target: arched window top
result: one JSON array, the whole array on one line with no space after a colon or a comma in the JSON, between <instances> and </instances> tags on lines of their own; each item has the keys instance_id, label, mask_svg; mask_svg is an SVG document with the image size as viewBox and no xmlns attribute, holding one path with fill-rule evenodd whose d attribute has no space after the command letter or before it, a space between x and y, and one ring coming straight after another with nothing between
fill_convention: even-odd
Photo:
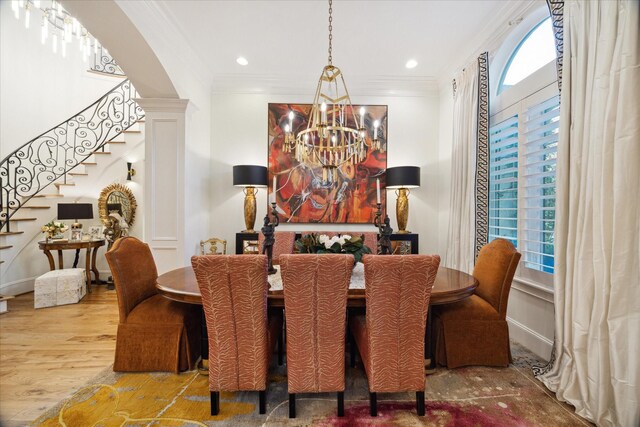
<instances>
[{"instance_id":1,"label":"arched window top","mask_svg":"<svg viewBox=\"0 0 640 427\"><path fill-rule=\"evenodd\" d=\"M537 25L523 38L514 51L508 61L501 78L498 93L508 87L513 86L538 70L551 61L556 59L556 55L553 31L550 17L546 18Z\"/></svg>"}]
</instances>

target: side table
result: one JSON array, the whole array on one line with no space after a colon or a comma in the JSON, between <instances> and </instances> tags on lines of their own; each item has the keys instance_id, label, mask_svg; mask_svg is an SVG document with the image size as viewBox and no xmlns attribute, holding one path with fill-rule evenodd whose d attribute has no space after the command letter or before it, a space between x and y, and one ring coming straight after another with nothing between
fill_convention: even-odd
<instances>
[{"instance_id":1,"label":"side table","mask_svg":"<svg viewBox=\"0 0 640 427\"><path fill-rule=\"evenodd\" d=\"M73 267L76 268L78 263L79 253L81 249L86 249L85 269L87 284L87 291L91 293L91 272L93 271L96 283L99 283L99 272L96 266L96 257L99 247L106 245L104 239L84 241L67 241L63 242L49 241L42 241L38 242L39 247L47 257L51 271L56 269L54 259L51 253L52 250L58 250L58 269L64 269L63 258L63 250L75 249L76 251Z\"/></svg>"}]
</instances>

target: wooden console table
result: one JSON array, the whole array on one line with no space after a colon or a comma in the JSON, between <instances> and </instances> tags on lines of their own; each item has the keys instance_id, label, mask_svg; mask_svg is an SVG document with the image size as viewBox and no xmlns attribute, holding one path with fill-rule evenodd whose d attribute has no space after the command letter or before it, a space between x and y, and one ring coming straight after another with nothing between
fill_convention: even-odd
<instances>
[{"instance_id":1,"label":"wooden console table","mask_svg":"<svg viewBox=\"0 0 640 427\"><path fill-rule=\"evenodd\" d=\"M391 234L392 249L394 254L419 254L419 235L415 233L407 233L403 234L397 233ZM260 248L255 249L257 245L258 237L258 232L254 233L236 233L236 254L253 253L260 253ZM303 233L296 233L296 239L299 239ZM352 234L357 234L357 232L353 232Z\"/></svg>"},{"instance_id":2,"label":"wooden console table","mask_svg":"<svg viewBox=\"0 0 640 427\"><path fill-rule=\"evenodd\" d=\"M85 269L87 280L87 292L91 292L91 272L95 273L95 282L100 284L99 277L99 272L96 266L96 257L99 247L106 245L104 239L98 240L82 241L68 241L64 242L48 241L50 242L42 241L38 242L39 247L47 257L49 262L50 270L56 270L54 259L51 253L52 250L58 250L58 269L64 269L63 258L63 250L75 249L76 251L73 268L77 267L80 249L86 249Z\"/></svg>"}]
</instances>

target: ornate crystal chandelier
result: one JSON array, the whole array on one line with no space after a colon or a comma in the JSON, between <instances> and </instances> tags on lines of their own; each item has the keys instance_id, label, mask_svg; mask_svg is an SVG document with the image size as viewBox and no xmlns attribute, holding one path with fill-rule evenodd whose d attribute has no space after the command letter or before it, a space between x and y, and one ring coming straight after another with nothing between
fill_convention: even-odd
<instances>
[{"instance_id":1,"label":"ornate crystal chandelier","mask_svg":"<svg viewBox=\"0 0 640 427\"><path fill-rule=\"evenodd\" d=\"M365 126L365 107L360 107L358 118L352 104L341 70L332 64L332 0L329 0L329 35L328 64L324 67L317 86L306 129L296 132L294 127L296 116L293 111L289 111L289 122L285 126L285 136L284 151L293 154L299 163L322 165L323 183L336 182L337 178L336 169L346 163L356 164L365 160L368 148L383 151L378 136L379 121L375 121L370 145L367 141L368 131Z\"/></svg>"},{"instance_id":2,"label":"ornate crystal chandelier","mask_svg":"<svg viewBox=\"0 0 640 427\"><path fill-rule=\"evenodd\" d=\"M99 42L82 26L78 20L73 17L64 9L60 3L54 0L11 0L11 7L16 19L20 19L20 11L24 8L24 16L25 28L29 29L31 20L32 13L37 12L41 13L41 41L44 45L51 36L51 44L53 53L57 53L59 45L63 57L66 57L67 45L71 43L74 38L77 40L84 62L92 53L96 55L101 47Z\"/></svg>"}]
</instances>

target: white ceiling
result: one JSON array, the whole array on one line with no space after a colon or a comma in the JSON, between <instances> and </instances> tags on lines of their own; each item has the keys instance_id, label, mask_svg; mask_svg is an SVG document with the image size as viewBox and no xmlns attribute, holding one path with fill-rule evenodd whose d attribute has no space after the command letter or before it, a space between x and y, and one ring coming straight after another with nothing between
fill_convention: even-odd
<instances>
[{"instance_id":1,"label":"white ceiling","mask_svg":"<svg viewBox=\"0 0 640 427\"><path fill-rule=\"evenodd\" d=\"M399 93L408 88L414 91L434 88L438 81L450 81L452 71L471 56L491 32L507 21L519 5L514 0L382 1L335 0L333 6L333 64L341 68L351 93L369 90L374 87L384 87L389 94ZM197 56L215 91L261 92L266 90L291 89L314 84L327 62L328 34L328 3L320 0L294 1L216 1L166 0L151 3L169 24L157 30L172 32ZM413 69L404 68L408 59L416 59L419 65ZM242 66L235 62L238 56L246 56L250 65Z\"/></svg>"}]
</instances>

